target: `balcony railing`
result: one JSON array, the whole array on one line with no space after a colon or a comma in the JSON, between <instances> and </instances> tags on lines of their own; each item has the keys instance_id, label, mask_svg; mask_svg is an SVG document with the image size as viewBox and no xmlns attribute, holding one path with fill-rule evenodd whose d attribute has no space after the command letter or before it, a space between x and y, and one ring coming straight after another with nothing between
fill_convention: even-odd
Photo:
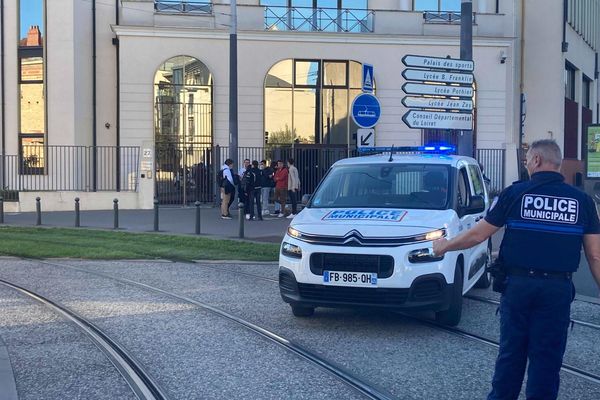
<instances>
[{"instance_id":1,"label":"balcony railing","mask_svg":"<svg viewBox=\"0 0 600 400\"><path fill-rule=\"evenodd\" d=\"M362 33L374 31L374 11L365 9L312 8L306 7L289 7L269 6L265 8L265 29L269 30L319 32L343 32Z\"/></svg>"},{"instance_id":2,"label":"balcony railing","mask_svg":"<svg viewBox=\"0 0 600 400\"><path fill-rule=\"evenodd\" d=\"M460 24L461 20L461 12L449 11L424 11L423 16L425 22L430 23L439 23L456 24ZM473 25L475 22L475 13L473 13Z\"/></svg>"},{"instance_id":3,"label":"balcony railing","mask_svg":"<svg viewBox=\"0 0 600 400\"><path fill-rule=\"evenodd\" d=\"M212 14L212 3L209 1L198 1L190 0L186 1L168 0L156 0L154 3L155 12L173 13L196 14Z\"/></svg>"}]
</instances>

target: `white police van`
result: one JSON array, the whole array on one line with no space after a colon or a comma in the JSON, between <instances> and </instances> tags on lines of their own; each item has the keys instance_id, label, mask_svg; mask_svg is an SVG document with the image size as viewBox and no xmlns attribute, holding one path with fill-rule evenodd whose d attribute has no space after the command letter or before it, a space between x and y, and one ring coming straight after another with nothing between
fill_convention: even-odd
<instances>
[{"instance_id":1,"label":"white police van","mask_svg":"<svg viewBox=\"0 0 600 400\"><path fill-rule=\"evenodd\" d=\"M395 309L434 310L438 322L454 326L460 321L463 295L474 286L487 287L491 281L484 269L491 258L490 242L466 250L450 252L441 258L432 255L432 241L442 237L452 238L474 226L484 215L488 202L488 194L478 162L472 158L426 152L445 148L393 148L389 153L344 159L333 165L301 212L293 219L282 242L279 263L279 286L282 299L291 305L294 316L311 316L316 307L379 307ZM416 150L423 152L414 154L396 153Z\"/></svg>"}]
</instances>

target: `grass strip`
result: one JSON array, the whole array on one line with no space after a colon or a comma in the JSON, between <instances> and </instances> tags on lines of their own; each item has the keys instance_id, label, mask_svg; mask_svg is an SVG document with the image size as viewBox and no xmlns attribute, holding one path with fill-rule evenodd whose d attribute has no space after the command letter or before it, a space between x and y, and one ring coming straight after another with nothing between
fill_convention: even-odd
<instances>
[{"instance_id":1,"label":"grass strip","mask_svg":"<svg viewBox=\"0 0 600 400\"><path fill-rule=\"evenodd\" d=\"M34 258L123 259L166 259L176 261L189 261L197 259L216 260L269 261L277 261L279 249L277 244L267 244L228 240L219 240L192 236L121 232L83 229L11 227L0 227L0 255Z\"/></svg>"}]
</instances>

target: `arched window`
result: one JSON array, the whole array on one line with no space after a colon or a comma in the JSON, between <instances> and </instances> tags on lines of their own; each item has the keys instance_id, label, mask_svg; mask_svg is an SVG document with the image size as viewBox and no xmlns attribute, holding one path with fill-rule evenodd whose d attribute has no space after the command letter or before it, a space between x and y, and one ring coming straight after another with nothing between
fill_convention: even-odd
<instances>
[{"instance_id":1,"label":"arched window","mask_svg":"<svg viewBox=\"0 0 600 400\"><path fill-rule=\"evenodd\" d=\"M265 143L270 145L293 144L352 145L356 143L356 131L358 127L348 114L349 106L356 96L362 92L362 64L356 61L340 60L287 59L279 62L272 67L267 74L265 81Z\"/></svg>"},{"instance_id":2,"label":"arched window","mask_svg":"<svg viewBox=\"0 0 600 400\"><path fill-rule=\"evenodd\" d=\"M176 56L161 64L154 77L155 151L155 172L156 198L163 204L186 204L197 201L206 202L213 201L212 184L210 166L212 162L212 138L213 134L212 113L212 95L213 77L205 64L195 58L187 56Z\"/></svg>"},{"instance_id":3,"label":"arched window","mask_svg":"<svg viewBox=\"0 0 600 400\"><path fill-rule=\"evenodd\" d=\"M200 143L209 145L212 141L212 75L206 66L200 61L194 58L186 56L178 56L170 59L161 65L155 75L155 138L157 142Z\"/></svg>"}]
</instances>

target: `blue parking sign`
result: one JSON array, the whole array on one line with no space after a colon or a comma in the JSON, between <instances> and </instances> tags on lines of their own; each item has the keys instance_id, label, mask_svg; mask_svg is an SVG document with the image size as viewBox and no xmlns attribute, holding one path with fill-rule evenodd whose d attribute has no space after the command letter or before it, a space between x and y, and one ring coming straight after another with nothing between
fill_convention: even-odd
<instances>
[{"instance_id":1,"label":"blue parking sign","mask_svg":"<svg viewBox=\"0 0 600 400\"><path fill-rule=\"evenodd\" d=\"M376 125L381 115L381 107L378 99L374 95L366 93L362 93L355 98L352 104L351 111L352 109L352 118L359 127L364 128L370 128Z\"/></svg>"},{"instance_id":2,"label":"blue parking sign","mask_svg":"<svg viewBox=\"0 0 600 400\"><path fill-rule=\"evenodd\" d=\"M363 62L362 67L362 88L363 92L372 93L374 89L373 80L373 66L369 64L364 64Z\"/></svg>"}]
</instances>

